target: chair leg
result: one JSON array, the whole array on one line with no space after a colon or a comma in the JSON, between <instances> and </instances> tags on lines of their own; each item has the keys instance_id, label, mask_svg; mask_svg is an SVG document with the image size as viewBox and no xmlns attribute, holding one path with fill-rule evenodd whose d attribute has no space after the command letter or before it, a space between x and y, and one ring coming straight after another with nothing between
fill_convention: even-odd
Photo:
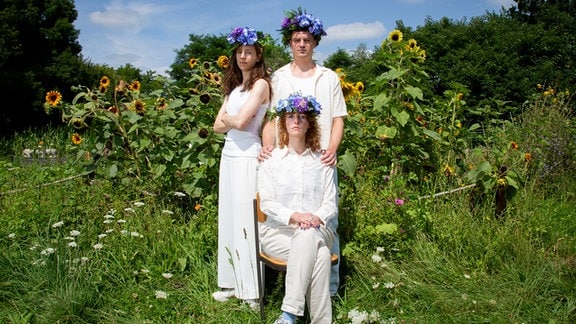
<instances>
[{"instance_id":1,"label":"chair leg","mask_svg":"<svg viewBox=\"0 0 576 324\"><path fill-rule=\"evenodd\" d=\"M257 269L258 278L259 302L259 307L260 315L262 323L265 323L266 319L266 317L264 307L264 291L265 293L264 282L265 275L264 273L265 269L265 265L261 262L258 262Z\"/></svg>"}]
</instances>

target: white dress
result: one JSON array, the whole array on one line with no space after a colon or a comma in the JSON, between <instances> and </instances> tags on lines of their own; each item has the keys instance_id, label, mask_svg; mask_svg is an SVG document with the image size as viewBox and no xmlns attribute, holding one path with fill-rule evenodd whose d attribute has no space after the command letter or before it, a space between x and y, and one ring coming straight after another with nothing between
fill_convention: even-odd
<instances>
[{"instance_id":1,"label":"white dress","mask_svg":"<svg viewBox=\"0 0 576 324\"><path fill-rule=\"evenodd\" d=\"M253 212L252 201L256 194L258 161L257 157L261 149L260 131L267 105L262 105L244 130L233 129L227 132L221 158L219 176L218 221L218 287L223 288L234 288L236 297L240 299L258 299L257 272L255 258ZM242 107L249 97L250 91L240 91L241 87L236 87L229 96L226 111L231 116L237 115Z\"/></svg>"}]
</instances>

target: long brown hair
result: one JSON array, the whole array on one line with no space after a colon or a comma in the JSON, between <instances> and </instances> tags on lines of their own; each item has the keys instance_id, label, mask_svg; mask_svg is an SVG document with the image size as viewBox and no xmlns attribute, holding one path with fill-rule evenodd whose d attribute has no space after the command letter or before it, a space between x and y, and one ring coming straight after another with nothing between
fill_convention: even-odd
<instances>
[{"instance_id":1,"label":"long brown hair","mask_svg":"<svg viewBox=\"0 0 576 324\"><path fill-rule=\"evenodd\" d=\"M317 118L310 113L305 113L306 118L309 123L309 127L306 133L305 137L305 141L311 151L315 152L320 150L320 127L318 123ZM286 117L289 113L282 113L278 121L279 125L278 132L278 144L280 148L287 146L289 142L288 132L286 128Z\"/></svg>"},{"instance_id":2,"label":"long brown hair","mask_svg":"<svg viewBox=\"0 0 576 324\"><path fill-rule=\"evenodd\" d=\"M237 87L244 82L242 72L238 65L236 57L236 51L242 46L254 46L256 53L256 55L260 57L251 71L250 76L245 88L241 91L251 90L255 82L260 79L263 79L267 81L269 85L269 98L272 98L272 94L271 79L268 73L263 53L263 47L257 43L253 45L239 45L235 47L230 58L229 66L225 71L223 82L223 94L227 96Z\"/></svg>"}]
</instances>

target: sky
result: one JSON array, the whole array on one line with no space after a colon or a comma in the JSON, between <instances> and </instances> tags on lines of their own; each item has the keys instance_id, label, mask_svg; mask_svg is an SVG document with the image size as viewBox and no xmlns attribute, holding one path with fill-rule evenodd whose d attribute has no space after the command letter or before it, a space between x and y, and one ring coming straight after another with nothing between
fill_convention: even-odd
<instances>
[{"instance_id":1,"label":"sky","mask_svg":"<svg viewBox=\"0 0 576 324\"><path fill-rule=\"evenodd\" d=\"M378 46L396 26L397 20L414 29L424 24L427 18L437 21L444 17L457 21L467 20L490 12L500 13L501 7L508 8L516 3L511 0L357 0L348 1L328 0L250 0L74 0L78 15L74 25L80 32L78 41L82 47L82 56L92 63L117 67L129 64L144 71L153 71L164 75L175 59L177 51L189 44L189 35L227 35L233 27L248 26L269 34L280 43L281 36L278 30L285 12L300 7L321 20L328 35L323 37L314 54L314 59L320 63L337 49L354 50L361 44L365 44L368 50Z\"/></svg>"}]
</instances>

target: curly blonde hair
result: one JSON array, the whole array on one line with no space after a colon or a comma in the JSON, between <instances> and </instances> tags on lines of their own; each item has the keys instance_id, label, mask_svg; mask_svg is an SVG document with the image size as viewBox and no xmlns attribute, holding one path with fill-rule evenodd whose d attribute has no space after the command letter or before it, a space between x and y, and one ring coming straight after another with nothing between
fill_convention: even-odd
<instances>
[{"instance_id":1,"label":"curly blonde hair","mask_svg":"<svg viewBox=\"0 0 576 324\"><path fill-rule=\"evenodd\" d=\"M306 133L305 140L307 144L311 151L316 152L320 150L320 127L318 123L317 118L311 113L305 113L307 121L309 122L309 127ZM278 131L279 133L278 144L281 149L288 145L289 139L288 132L286 128L286 117L289 113L285 113L280 115L278 120L279 126Z\"/></svg>"}]
</instances>

